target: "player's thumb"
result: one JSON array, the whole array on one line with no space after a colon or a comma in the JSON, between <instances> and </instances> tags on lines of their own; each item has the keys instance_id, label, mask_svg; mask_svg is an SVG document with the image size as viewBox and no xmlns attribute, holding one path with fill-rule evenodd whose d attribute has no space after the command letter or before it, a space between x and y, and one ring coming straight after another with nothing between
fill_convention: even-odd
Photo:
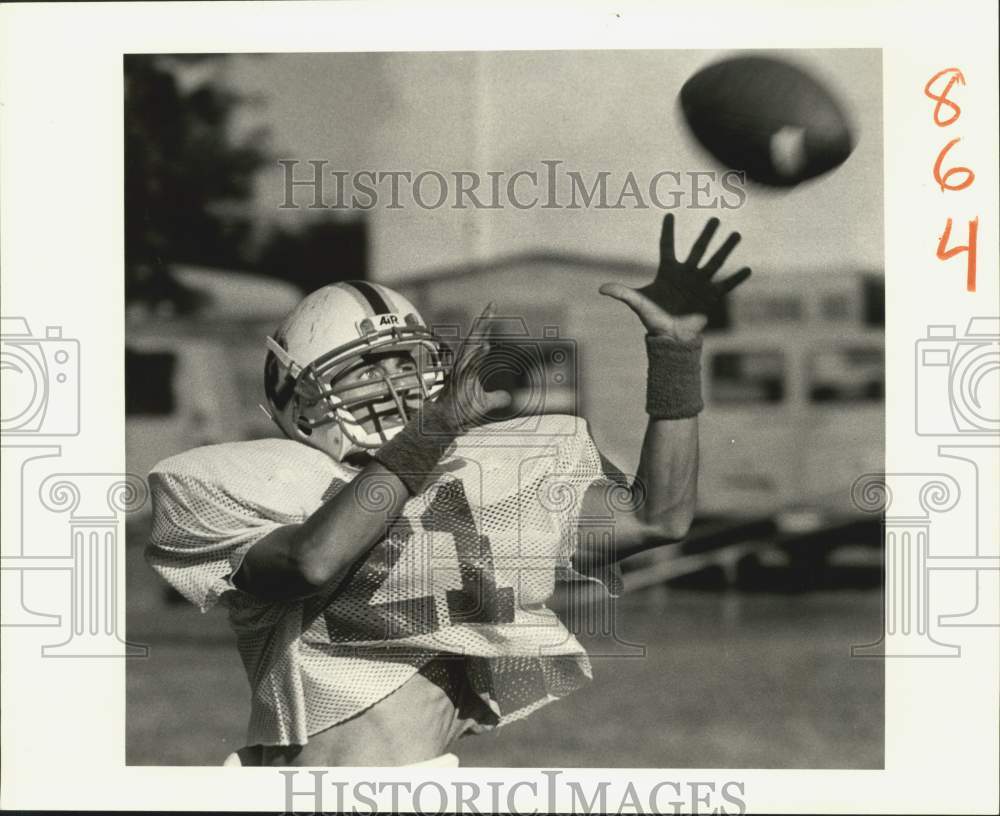
<instances>
[{"instance_id":1,"label":"player's thumb","mask_svg":"<svg viewBox=\"0 0 1000 816\"><path fill-rule=\"evenodd\" d=\"M626 304L638 314L642 315L645 304L645 302L641 294L635 290L629 287L619 283L605 283L598 289L599 293L616 299Z\"/></svg>"},{"instance_id":2,"label":"player's thumb","mask_svg":"<svg viewBox=\"0 0 1000 816\"><path fill-rule=\"evenodd\" d=\"M510 393L504 390L489 391L484 393L484 400L486 404L488 413L507 408L511 402L511 397Z\"/></svg>"}]
</instances>

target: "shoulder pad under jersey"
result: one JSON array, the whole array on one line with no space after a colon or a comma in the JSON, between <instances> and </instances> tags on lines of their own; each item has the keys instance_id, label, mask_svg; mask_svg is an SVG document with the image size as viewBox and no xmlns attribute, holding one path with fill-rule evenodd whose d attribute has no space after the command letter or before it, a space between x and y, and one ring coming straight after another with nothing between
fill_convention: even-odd
<instances>
[{"instance_id":1,"label":"shoulder pad under jersey","mask_svg":"<svg viewBox=\"0 0 1000 816\"><path fill-rule=\"evenodd\" d=\"M323 452L291 440L270 438L199 447L168 458L157 464L150 473L150 485L155 495L158 486L169 484L174 491L179 489L191 496L191 509L197 510L198 494L202 494L205 504L230 503L245 511L258 512L263 517L291 521L313 512L327 496L351 480L356 472L335 461Z\"/></svg>"}]
</instances>

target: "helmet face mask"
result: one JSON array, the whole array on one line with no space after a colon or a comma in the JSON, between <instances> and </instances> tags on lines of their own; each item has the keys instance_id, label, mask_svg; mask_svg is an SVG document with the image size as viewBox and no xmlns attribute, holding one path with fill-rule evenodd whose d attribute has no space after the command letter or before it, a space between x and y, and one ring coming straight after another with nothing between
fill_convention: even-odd
<instances>
[{"instance_id":1,"label":"helmet face mask","mask_svg":"<svg viewBox=\"0 0 1000 816\"><path fill-rule=\"evenodd\" d=\"M444 379L436 368L428 372L409 352L390 353L397 371L389 372L384 356L381 361L365 361L346 372L338 373L326 382L307 367L295 388L299 401L298 427L311 430L332 423L342 423L342 429L356 445L366 448L376 448L388 439L387 431L402 427L425 400L433 398L432 391L436 394L438 382ZM379 442L366 442L365 438L373 433L380 437ZM437 355L427 355L433 368ZM367 376L362 380L356 376L362 373Z\"/></svg>"},{"instance_id":2,"label":"helmet face mask","mask_svg":"<svg viewBox=\"0 0 1000 816\"><path fill-rule=\"evenodd\" d=\"M425 400L433 399L443 386L448 370L442 359L442 348L409 301L386 287L349 282L324 287L306 298L267 341L269 351L265 368L265 385L271 417L289 438L323 450L339 462L352 453L376 449L394 436ZM365 286L383 297L373 305L363 301L352 288ZM395 307L399 311L375 313L379 307Z\"/></svg>"}]
</instances>

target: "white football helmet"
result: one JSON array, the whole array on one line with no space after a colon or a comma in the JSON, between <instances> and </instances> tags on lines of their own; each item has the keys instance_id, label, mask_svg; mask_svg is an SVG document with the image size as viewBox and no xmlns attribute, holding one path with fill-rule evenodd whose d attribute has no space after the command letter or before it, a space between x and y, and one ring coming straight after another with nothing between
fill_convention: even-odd
<instances>
[{"instance_id":1,"label":"white football helmet","mask_svg":"<svg viewBox=\"0 0 1000 816\"><path fill-rule=\"evenodd\" d=\"M268 337L265 367L266 411L288 437L324 451L338 461L355 452L378 448L396 434L410 418L410 412L427 399L432 399L443 387L448 368L443 359L443 348L411 302L386 286L352 280L325 286L307 296L285 319L272 337ZM337 382L349 370L365 362L376 364L376 378L352 383ZM409 370L391 373L377 363L385 353L413 359Z\"/></svg>"}]
</instances>

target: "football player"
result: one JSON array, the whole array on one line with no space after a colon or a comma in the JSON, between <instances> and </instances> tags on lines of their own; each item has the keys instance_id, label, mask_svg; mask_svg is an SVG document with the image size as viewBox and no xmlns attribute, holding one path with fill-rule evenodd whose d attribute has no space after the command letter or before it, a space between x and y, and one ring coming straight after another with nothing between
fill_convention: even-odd
<instances>
[{"instance_id":1,"label":"football player","mask_svg":"<svg viewBox=\"0 0 1000 816\"><path fill-rule=\"evenodd\" d=\"M557 578L595 580L617 593L616 561L643 549L685 537L694 513L697 475L701 335L709 309L751 274L747 267L721 280L715 277L740 238L734 232L704 265L701 261L719 222L710 219L685 261L674 255L673 218L668 213L663 224L656 280L637 290L612 282L599 290L634 310L646 332L648 420L637 477L630 482L600 455L582 418L558 415L491 423L490 414L506 404L506 394L484 391L480 375L489 347L490 305L451 357L409 301L385 286L361 282L331 284L307 296L267 341L265 384L267 409L286 437L201 447L162 461L150 475L155 520L147 557L157 572L204 612L219 601L226 605L252 691L247 747L227 760L230 765L353 765L455 764L447 749L459 735L487 731L522 717L583 685L592 675L585 651L546 605ZM605 518L613 535L579 536L582 519Z\"/></svg>"}]
</instances>

